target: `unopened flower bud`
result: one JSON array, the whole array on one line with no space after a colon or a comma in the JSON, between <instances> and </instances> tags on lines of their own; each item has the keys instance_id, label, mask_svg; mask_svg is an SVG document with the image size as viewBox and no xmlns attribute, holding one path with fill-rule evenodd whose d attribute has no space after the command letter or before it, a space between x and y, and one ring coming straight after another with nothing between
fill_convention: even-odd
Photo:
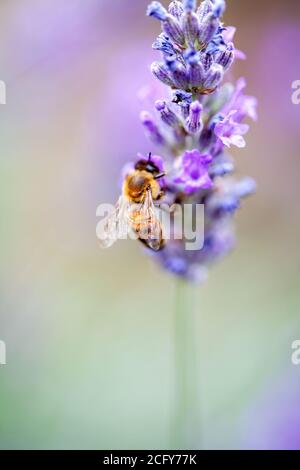
<instances>
[{"instance_id":1,"label":"unopened flower bud","mask_svg":"<svg viewBox=\"0 0 300 470\"><path fill-rule=\"evenodd\" d=\"M204 0L201 4L197 11L197 15L199 19L200 22L202 23L204 19L207 15L213 11L213 5L211 0Z\"/></svg>"},{"instance_id":2,"label":"unopened flower bud","mask_svg":"<svg viewBox=\"0 0 300 470\"><path fill-rule=\"evenodd\" d=\"M199 42L202 44L208 44L215 35L219 27L219 20L215 17L213 13L209 13L205 18L203 22L200 27L199 38Z\"/></svg>"},{"instance_id":3,"label":"unopened flower bud","mask_svg":"<svg viewBox=\"0 0 300 470\"><path fill-rule=\"evenodd\" d=\"M229 43L227 46L226 50L219 52L215 59L216 63L220 64L225 70L226 71L229 69L232 64L234 60L234 48L233 43Z\"/></svg>"},{"instance_id":4,"label":"unopened flower bud","mask_svg":"<svg viewBox=\"0 0 300 470\"><path fill-rule=\"evenodd\" d=\"M173 16L169 14L168 14L166 18L163 22L162 26L165 33L169 38L177 44L182 45L184 45L185 41L185 39L183 31L181 26L178 20Z\"/></svg>"},{"instance_id":5,"label":"unopened flower bud","mask_svg":"<svg viewBox=\"0 0 300 470\"><path fill-rule=\"evenodd\" d=\"M168 68L162 63L158 62L154 62L151 66L151 70L154 76L167 86L174 87L174 84L170 76L170 74Z\"/></svg>"},{"instance_id":6,"label":"unopened flower bud","mask_svg":"<svg viewBox=\"0 0 300 470\"><path fill-rule=\"evenodd\" d=\"M159 145L163 145L165 142L164 138L161 133L152 115L145 111L140 114L141 121L148 134L150 139L155 143Z\"/></svg>"},{"instance_id":7,"label":"unopened flower bud","mask_svg":"<svg viewBox=\"0 0 300 470\"><path fill-rule=\"evenodd\" d=\"M147 12L147 16L153 17L156 19L161 21L165 21L167 16L167 11L160 2L156 1L153 1L148 7Z\"/></svg>"},{"instance_id":8,"label":"unopened flower bud","mask_svg":"<svg viewBox=\"0 0 300 470\"><path fill-rule=\"evenodd\" d=\"M172 79L176 87L185 90L188 86L188 76L186 68L179 62L173 57L169 57L168 59L167 57L167 65L169 68Z\"/></svg>"},{"instance_id":9,"label":"unopened flower bud","mask_svg":"<svg viewBox=\"0 0 300 470\"><path fill-rule=\"evenodd\" d=\"M194 45L196 40L198 39L200 31L200 24L197 15L192 11L188 11L183 15L182 20L182 24L185 37L187 44L192 45Z\"/></svg>"},{"instance_id":10,"label":"unopened flower bud","mask_svg":"<svg viewBox=\"0 0 300 470\"><path fill-rule=\"evenodd\" d=\"M171 127L177 127L180 125L180 121L177 115L170 108L165 101L161 100L157 100L159 101L156 101L155 106L156 110L160 113L160 117L164 123Z\"/></svg>"},{"instance_id":11,"label":"unopened flower bud","mask_svg":"<svg viewBox=\"0 0 300 470\"><path fill-rule=\"evenodd\" d=\"M175 0L171 2L168 9L169 13L174 16L179 21L184 11L183 6L181 1Z\"/></svg>"},{"instance_id":12,"label":"unopened flower bud","mask_svg":"<svg viewBox=\"0 0 300 470\"><path fill-rule=\"evenodd\" d=\"M213 64L208 72L207 76L205 80L204 85L205 89L210 90L214 90L221 82L223 78L224 74L223 68L218 64Z\"/></svg>"},{"instance_id":13,"label":"unopened flower bud","mask_svg":"<svg viewBox=\"0 0 300 470\"><path fill-rule=\"evenodd\" d=\"M202 109L203 109L202 105L197 101L196 101L191 104L190 109L189 116L186 123L186 126L189 133L194 134L198 132L202 129L203 125L201 118Z\"/></svg>"}]
</instances>

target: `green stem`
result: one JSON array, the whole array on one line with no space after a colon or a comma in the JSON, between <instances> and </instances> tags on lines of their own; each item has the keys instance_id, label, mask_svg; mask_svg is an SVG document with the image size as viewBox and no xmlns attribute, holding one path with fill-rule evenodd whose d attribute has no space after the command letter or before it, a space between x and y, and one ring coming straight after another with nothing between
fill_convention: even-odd
<instances>
[{"instance_id":1,"label":"green stem","mask_svg":"<svg viewBox=\"0 0 300 470\"><path fill-rule=\"evenodd\" d=\"M196 362L194 307L193 303L194 291L194 287L185 281L179 280L176 286L174 327L175 371L175 381L174 385L175 401L175 407L174 420L172 432L173 436L173 448L178 449L192 449L193 444L199 449L199 430L197 424L197 385Z\"/></svg>"}]
</instances>

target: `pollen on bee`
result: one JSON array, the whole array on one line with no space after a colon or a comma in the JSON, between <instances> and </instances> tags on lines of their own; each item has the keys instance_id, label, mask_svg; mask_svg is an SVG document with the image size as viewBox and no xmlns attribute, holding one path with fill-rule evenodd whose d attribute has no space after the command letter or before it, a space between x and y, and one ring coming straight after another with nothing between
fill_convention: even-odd
<instances>
[{"instance_id":1,"label":"pollen on bee","mask_svg":"<svg viewBox=\"0 0 300 470\"><path fill-rule=\"evenodd\" d=\"M159 195L160 191L160 186L154 178L152 174L146 171L137 170L132 174L127 176L124 183L123 190L125 195L130 201L138 203L142 201L148 188L151 188L151 191L153 199L157 199Z\"/></svg>"}]
</instances>

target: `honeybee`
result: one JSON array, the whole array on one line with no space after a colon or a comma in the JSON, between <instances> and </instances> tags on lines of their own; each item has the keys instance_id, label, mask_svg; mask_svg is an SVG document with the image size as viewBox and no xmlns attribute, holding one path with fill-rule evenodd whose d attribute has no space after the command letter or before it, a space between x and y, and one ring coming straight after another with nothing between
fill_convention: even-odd
<instances>
[{"instance_id":1,"label":"honeybee","mask_svg":"<svg viewBox=\"0 0 300 470\"><path fill-rule=\"evenodd\" d=\"M158 181L166 175L151 161L151 152L147 159L142 159L137 162L134 168L133 172L129 173L125 178L121 195L113 211L104 222L104 232L105 236L102 240L102 246L106 248L110 247L117 239L125 237L128 233L128 228L132 229L143 243L152 250L157 251L163 248L164 243L162 226L155 212L154 202L160 199L163 195L163 191Z\"/></svg>"}]
</instances>

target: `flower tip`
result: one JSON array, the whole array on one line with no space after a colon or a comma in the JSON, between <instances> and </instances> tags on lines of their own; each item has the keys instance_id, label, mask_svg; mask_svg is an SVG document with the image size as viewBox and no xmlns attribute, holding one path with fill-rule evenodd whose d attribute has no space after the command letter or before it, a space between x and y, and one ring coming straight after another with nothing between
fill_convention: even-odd
<instances>
[{"instance_id":1,"label":"flower tip","mask_svg":"<svg viewBox=\"0 0 300 470\"><path fill-rule=\"evenodd\" d=\"M165 21L167 17L167 12L166 10L161 3L157 1L152 1L154 2L150 3L147 9L146 14L147 16L152 17L161 21Z\"/></svg>"},{"instance_id":2,"label":"flower tip","mask_svg":"<svg viewBox=\"0 0 300 470\"><path fill-rule=\"evenodd\" d=\"M196 101L191 104L190 108L193 113L197 113L197 114L201 112L203 110L203 106L201 105L199 101Z\"/></svg>"},{"instance_id":3,"label":"flower tip","mask_svg":"<svg viewBox=\"0 0 300 470\"><path fill-rule=\"evenodd\" d=\"M183 7L185 11L194 11L196 8L196 2L197 4L196 0L184 0L183 3Z\"/></svg>"},{"instance_id":4,"label":"flower tip","mask_svg":"<svg viewBox=\"0 0 300 470\"><path fill-rule=\"evenodd\" d=\"M183 6L181 1L177 0L173 0L170 4L168 9L169 13L173 16L178 20L180 20L184 11Z\"/></svg>"},{"instance_id":5,"label":"flower tip","mask_svg":"<svg viewBox=\"0 0 300 470\"><path fill-rule=\"evenodd\" d=\"M204 155L202 157L202 163L206 165L210 165L212 163L213 159L212 155L208 154Z\"/></svg>"},{"instance_id":6,"label":"flower tip","mask_svg":"<svg viewBox=\"0 0 300 470\"><path fill-rule=\"evenodd\" d=\"M145 111L142 111L140 114L140 119L143 124L148 123L148 122L152 121L152 117L149 112Z\"/></svg>"},{"instance_id":7,"label":"flower tip","mask_svg":"<svg viewBox=\"0 0 300 470\"><path fill-rule=\"evenodd\" d=\"M226 8L226 4L225 0L216 0L214 5L213 14L216 18L220 18L222 17L224 13Z\"/></svg>"},{"instance_id":8,"label":"flower tip","mask_svg":"<svg viewBox=\"0 0 300 470\"><path fill-rule=\"evenodd\" d=\"M256 181L252 178L249 177L244 179L238 183L236 190L237 193L240 198L244 198L253 194L257 191L257 185Z\"/></svg>"},{"instance_id":9,"label":"flower tip","mask_svg":"<svg viewBox=\"0 0 300 470\"><path fill-rule=\"evenodd\" d=\"M163 111L165 109L166 105L165 101L161 100L157 100L155 103L155 107L157 111Z\"/></svg>"}]
</instances>

